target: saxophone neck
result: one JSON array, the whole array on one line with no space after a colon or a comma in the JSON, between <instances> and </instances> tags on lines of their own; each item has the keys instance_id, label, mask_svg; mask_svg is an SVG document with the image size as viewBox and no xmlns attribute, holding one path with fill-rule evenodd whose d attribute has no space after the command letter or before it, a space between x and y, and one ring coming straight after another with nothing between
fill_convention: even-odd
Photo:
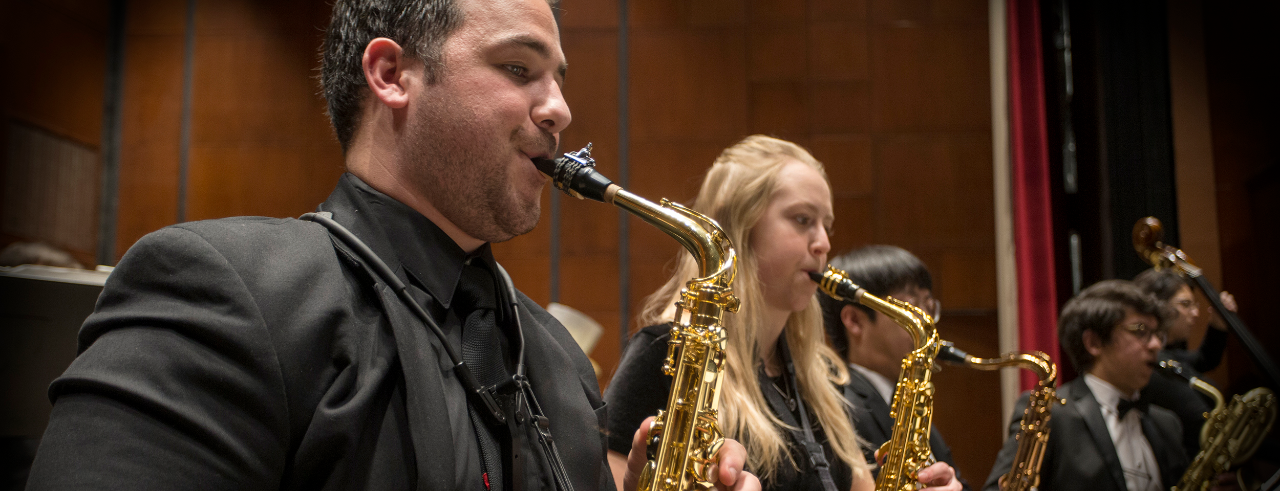
<instances>
[{"instance_id":1,"label":"saxophone neck","mask_svg":"<svg viewBox=\"0 0 1280 491\"><path fill-rule=\"evenodd\" d=\"M1219 412L1225 405L1225 401L1221 392L1211 385L1197 377L1188 374L1181 363L1175 360L1170 359L1160 361L1156 363L1155 367L1158 371L1167 376L1175 377L1184 380L1195 390L1210 397L1214 402L1214 407L1213 412Z\"/></svg>"},{"instance_id":2,"label":"saxophone neck","mask_svg":"<svg viewBox=\"0 0 1280 491\"><path fill-rule=\"evenodd\" d=\"M1007 367L1017 367L1034 372L1040 380L1040 386L1052 386L1056 383L1057 375L1057 367L1050 359L1048 355L1039 351L1006 353L997 358L981 358L975 357L958 348L951 341L941 341L938 359L951 364L961 365L980 370L997 370Z\"/></svg>"},{"instance_id":3,"label":"saxophone neck","mask_svg":"<svg viewBox=\"0 0 1280 491\"><path fill-rule=\"evenodd\" d=\"M856 302L889 317L910 334L916 350L937 345L936 333L932 318L922 310L908 303L889 297L883 299L871 294L861 287L851 281L847 273L829 265L822 275L815 272L809 273L811 279L817 282L821 291L838 300Z\"/></svg>"},{"instance_id":4,"label":"saxophone neck","mask_svg":"<svg viewBox=\"0 0 1280 491\"><path fill-rule=\"evenodd\" d=\"M567 153L555 160L537 159L534 163L539 170L550 177L554 186L569 195L581 199L587 198L616 205L656 227L673 238L692 254L699 266L700 278L706 280L712 279L723 286L728 286L736 272L734 264L736 257L731 243L719 225L712 219L697 212L664 199L659 205L625 190L595 170L595 162L590 153L592 145L588 145L580 150Z\"/></svg>"}]
</instances>

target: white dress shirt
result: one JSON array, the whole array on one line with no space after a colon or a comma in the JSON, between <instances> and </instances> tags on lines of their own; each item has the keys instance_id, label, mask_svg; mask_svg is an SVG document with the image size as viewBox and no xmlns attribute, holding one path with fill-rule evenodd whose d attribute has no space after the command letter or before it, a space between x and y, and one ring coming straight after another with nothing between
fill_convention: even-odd
<instances>
[{"instance_id":1,"label":"white dress shirt","mask_svg":"<svg viewBox=\"0 0 1280 491\"><path fill-rule=\"evenodd\" d=\"M1128 491L1160 491L1162 487L1160 471L1151 446L1142 430L1140 411L1132 410L1122 417L1118 414L1117 405L1121 398L1133 400L1138 398L1138 392L1126 395L1113 385L1090 374L1084 374L1084 380L1101 407L1101 411L1122 467Z\"/></svg>"}]
</instances>

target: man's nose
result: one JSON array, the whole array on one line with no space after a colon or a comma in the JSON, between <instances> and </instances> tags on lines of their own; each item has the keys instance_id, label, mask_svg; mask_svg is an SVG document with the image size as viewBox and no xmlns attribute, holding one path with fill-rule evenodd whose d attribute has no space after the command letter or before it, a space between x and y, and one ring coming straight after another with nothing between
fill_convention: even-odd
<instances>
[{"instance_id":1,"label":"man's nose","mask_svg":"<svg viewBox=\"0 0 1280 491\"><path fill-rule=\"evenodd\" d=\"M572 119L571 113L561 91L559 84L552 80L547 80L543 97L535 105L531 113L531 119L540 127L549 133L556 134L564 130L570 123Z\"/></svg>"}]
</instances>

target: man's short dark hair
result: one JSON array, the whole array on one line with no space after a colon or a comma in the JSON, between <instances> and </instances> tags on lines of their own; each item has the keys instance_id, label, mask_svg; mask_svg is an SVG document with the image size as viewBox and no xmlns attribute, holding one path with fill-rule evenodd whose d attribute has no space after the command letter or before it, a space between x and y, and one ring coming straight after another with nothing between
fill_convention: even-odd
<instances>
[{"instance_id":1,"label":"man's short dark hair","mask_svg":"<svg viewBox=\"0 0 1280 491\"><path fill-rule=\"evenodd\" d=\"M328 107L329 116L343 150L347 151L359 123L360 115L367 92L367 86L362 67L363 54L369 42L378 37L392 39L404 49L404 56L424 61L427 83L435 82L442 68L441 50L449 35L462 24L463 14L455 0L337 0L333 6L331 21L326 33L322 49L321 85Z\"/></svg>"},{"instance_id":2,"label":"man's short dark hair","mask_svg":"<svg viewBox=\"0 0 1280 491\"><path fill-rule=\"evenodd\" d=\"M1104 344L1109 342L1114 329L1125 318L1127 306L1137 313L1155 317L1159 323L1159 328L1166 328L1169 321L1173 317L1166 304L1140 288L1132 282L1124 280L1104 280L1085 289L1067 302L1060 315L1058 330L1060 343L1076 370L1082 374L1091 368L1095 360L1085 347L1083 336L1086 330L1093 331Z\"/></svg>"},{"instance_id":3,"label":"man's short dark hair","mask_svg":"<svg viewBox=\"0 0 1280 491\"><path fill-rule=\"evenodd\" d=\"M848 252L831 260L830 265L847 273L852 281L874 296L882 297L912 286L932 290L932 278L924 263L908 251L899 247L887 245L870 245ZM836 300L819 292L819 301L822 307L824 326L832 346L846 361L848 354L848 338L840 315L845 305L853 305L861 309L874 321L876 312L860 304Z\"/></svg>"},{"instance_id":4,"label":"man's short dark hair","mask_svg":"<svg viewBox=\"0 0 1280 491\"><path fill-rule=\"evenodd\" d=\"M1152 294L1160 301L1167 302L1184 286L1189 286L1189 282L1180 275L1173 271L1168 269L1157 270L1153 268L1142 272L1133 279L1134 283L1145 292Z\"/></svg>"}]
</instances>

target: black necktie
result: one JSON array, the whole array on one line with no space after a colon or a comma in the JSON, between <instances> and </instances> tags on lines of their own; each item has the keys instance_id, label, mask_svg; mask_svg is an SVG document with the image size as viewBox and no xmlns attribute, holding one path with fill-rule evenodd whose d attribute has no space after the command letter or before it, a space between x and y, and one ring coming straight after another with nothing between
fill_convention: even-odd
<instances>
[{"instance_id":1,"label":"black necktie","mask_svg":"<svg viewBox=\"0 0 1280 491\"><path fill-rule=\"evenodd\" d=\"M453 304L455 310L460 317L464 316L462 339L463 360L481 385L487 388L510 380L495 318L496 299L493 275L484 262L478 258L473 258L464 267ZM503 487L503 461L500 451L500 447L488 418L474 407L469 405L472 423L477 434L485 476L485 487L491 491L500 491Z\"/></svg>"},{"instance_id":2,"label":"black necktie","mask_svg":"<svg viewBox=\"0 0 1280 491\"><path fill-rule=\"evenodd\" d=\"M1117 406L1117 412L1120 418L1124 418L1131 409L1136 409L1143 413L1147 413L1149 408L1149 402L1145 399L1141 397L1135 400L1119 399Z\"/></svg>"}]
</instances>

